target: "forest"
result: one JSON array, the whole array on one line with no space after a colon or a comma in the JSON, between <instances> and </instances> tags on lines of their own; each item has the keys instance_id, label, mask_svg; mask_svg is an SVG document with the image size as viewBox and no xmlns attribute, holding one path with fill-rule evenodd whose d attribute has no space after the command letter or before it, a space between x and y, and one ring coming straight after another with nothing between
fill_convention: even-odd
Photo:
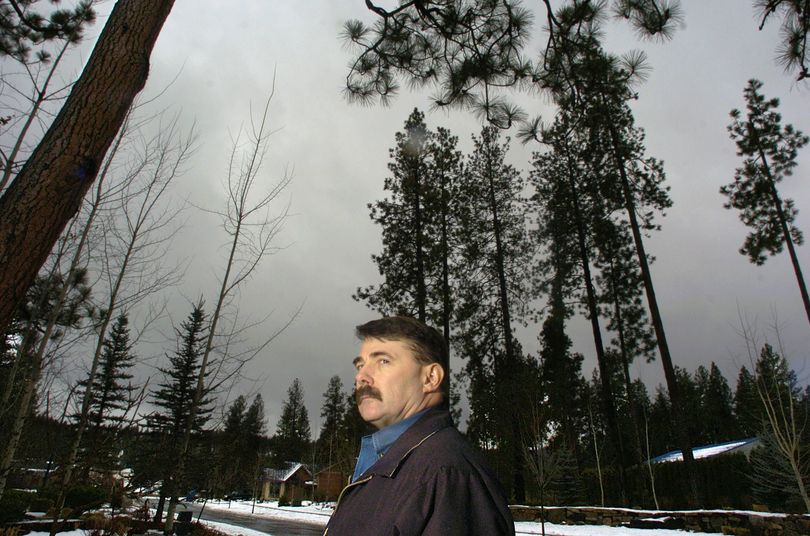
<instances>
[{"instance_id":1,"label":"forest","mask_svg":"<svg viewBox=\"0 0 810 536\"><path fill-rule=\"evenodd\" d=\"M643 51L610 52L605 29L626 25L641 43L677 40L691 5L675 1L512 0L400 1L395 6L359 5L336 32L343 44L343 105L381 115L406 87L433 93L388 131L374 134L390 145L386 169L377 169L375 198L352 197L349 212L367 214L375 236L368 269L326 274L327 258L298 264L288 259L290 230L303 220L289 194L300 177L291 165L276 173L274 141L292 127L280 128L273 115L285 98L275 72L259 98L233 114L217 146L216 179L202 183L196 162L212 168L205 114L190 121L163 99L172 86L147 86L149 59L175 2L0 1L0 59L3 63L0 137L0 515L11 518L34 501L53 514L107 502L121 506L135 492L159 494L156 517L171 527L177 503L192 492L218 498L235 493L256 496L265 471L295 460L318 472L350 473L365 426L355 408L346 355L308 378L291 364L317 358L293 354L284 340L307 315L306 298L283 310L275 290L309 285L266 275L281 261L317 279L340 278L365 316L406 314L442 330L453 356L451 404L458 423L470 441L489 457L514 504L629 506L651 508L737 508L810 513L810 384L775 320L768 333L743 313L731 320L744 351L733 368L710 359L694 366L671 349L665 302L656 283L656 258L650 252L668 211L675 210L667 164L648 149L647 130L662 126L637 124L635 109L652 68ZM737 162L718 188L716 210L732 212L742 224L730 251L757 268L784 256L795 302L810 324L810 301L802 272L798 202L783 194L808 173L801 163L808 137L780 112L780 99L753 75L729 97L724 128ZM776 25L775 62L806 96L808 9L805 2L753 0L752 33ZM699 447L753 439L751 452L702 458ZM264 374L289 385L265 408ZM436 110L474 117L477 130L470 132ZM659 369L661 383L646 382L635 373L639 364ZM306 409L320 390L317 434ZM587 325L587 344L571 337L576 324ZM660 463L655 458L677 449L683 461ZM267 303L256 312L242 305L258 296ZM91 54L86 47L90 31L99 32ZM530 103L541 100L549 105L540 116ZM362 317L340 328L347 336Z\"/></svg>"}]
</instances>

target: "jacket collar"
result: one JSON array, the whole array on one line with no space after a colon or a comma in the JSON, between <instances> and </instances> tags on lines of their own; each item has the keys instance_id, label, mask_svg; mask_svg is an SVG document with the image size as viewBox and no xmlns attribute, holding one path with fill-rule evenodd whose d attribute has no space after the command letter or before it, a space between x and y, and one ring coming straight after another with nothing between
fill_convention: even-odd
<instances>
[{"instance_id":1,"label":"jacket collar","mask_svg":"<svg viewBox=\"0 0 810 536\"><path fill-rule=\"evenodd\" d=\"M393 478L399 467L411 452L430 436L442 429L453 426L453 421L448 411L437 406L427 410L421 418L407 429L393 444L384 456L379 459L372 467L368 469L367 474L373 474Z\"/></svg>"}]
</instances>

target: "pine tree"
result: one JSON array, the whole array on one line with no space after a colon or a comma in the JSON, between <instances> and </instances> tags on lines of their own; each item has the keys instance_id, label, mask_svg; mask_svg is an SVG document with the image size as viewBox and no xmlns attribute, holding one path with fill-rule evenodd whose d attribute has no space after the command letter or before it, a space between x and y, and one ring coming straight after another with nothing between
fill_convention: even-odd
<instances>
[{"instance_id":1,"label":"pine tree","mask_svg":"<svg viewBox=\"0 0 810 536\"><path fill-rule=\"evenodd\" d=\"M810 47L808 47L808 32L810 32L810 5L804 0L754 0L753 5L759 12L760 19L759 30L762 30L769 19L781 16L781 41L777 48L777 62L783 66L786 72L790 70L798 71L797 80L801 81L810 77Z\"/></svg>"},{"instance_id":2,"label":"pine tree","mask_svg":"<svg viewBox=\"0 0 810 536\"><path fill-rule=\"evenodd\" d=\"M73 86L69 96L47 131L13 181L0 198L0 331L5 331L17 306L22 300L64 228L77 211L85 194L92 184L108 150L124 120L135 96L144 87L148 74L149 56L162 26L173 6L173 0L117 0L80 77ZM81 24L81 13L71 24ZM33 226L27 224L34 219L42 224ZM82 150L64 150L68 146Z\"/></svg>"},{"instance_id":3,"label":"pine tree","mask_svg":"<svg viewBox=\"0 0 810 536\"><path fill-rule=\"evenodd\" d=\"M156 462L161 466L163 483L155 516L156 521L161 521L166 497L173 503L185 475L176 471L182 451L180 443L192 410L195 390L208 328L202 302L198 302L179 329L174 329L178 338L176 351L168 356L170 367L157 369L163 374L163 381L151 393L152 403L159 409L147 417L147 427L155 431L157 437L156 450ZM197 407L192 421L194 433L199 433L207 422L212 411L211 402L206 392Z\"/></svg>"},{"instance_id":4,"label":"pine tree","mask_svg":"<svg viewBox=\"0 0 810 536\"><path fill-rule=\"evenodd\" d=\"M239 395L229 407L226 412L224 426L224 433L231 435L237 435L241 433L244 416L246 409L246 401L244 395Z\"/></svg>"},{"instance_id":5,"label":"pine tree","mask_svg":"<svg viewBox=\"0 0 810 536\"><path fill-rule=\"evenodd\" d=\"M244 432L248 439L248 444L254 451L258 446L259 441L266 433L266 423L264 409L264 403L261 394L256 394L245 414L243 425Z\"/></svg>"},{"instance_id":6,"label":"pine tree","mask_svg":"<svg viewBox=\"0 0 810 536\"><path fill-rule=\"evenodd\" d=\"M276 447L275 456L277 464L294 461L301 461L305 458L310 441L310 427L307 409L304 404L304 395L300 380L295 377L287 392L287 399L284 403L281 416L277 424L275 440Z\"/></svg>"},{"instance_id":7,"label":"pine tree","mask_svg":"<svg viewBox=\"0 0 810 536\"><path fill-rule=\"evenodd\" d=\"M552 150L545 154L536 154L532 176L536 189L534 199L540 212L538 238L551 252L548 263L557 271L568 262L576 263L577 269L572 279L582 288L585 313L590 322L602 385L597 391L601 396L601 407L606 419L612 445L618 455L619 485L623 498L625 494L624 467L626 463L623 442L618 420L612 377L603 341L597 292L592 273L592 260L595 255L595 227L600 225L601 214L595 211L596 202L588 193L597 190L588 183L599 180L588 168L588 143L584 136L578 136L575 129L576 115L563 106L552 127L544 131L543 140ZM561 286L553 291L559 293L565 292ZM564 278L557 285L565 284ZM562 300L562 295L553 299Z\"/></svg>"},{"instance_id":8,"label":"pine tree","mask_svg":"<svg viewBox=\"0 0 810 536\"><path fill-rule=\"evenodd\" d=\"M763 418L764 447L768 451L765 457L765 468L759 467L755 472L755 478L762 481L766 487L786 493L785 500L791 501L810 514L810 493L808 493L807 481L810 476L810 452L807 445L808 435L805 428L808 420L807 405L802 399L802 391L797 385L795 372L789 368L786 359L769 344L764 344L756 364L756 389L760 399ZM774 463L767 462L772 459Z\"/></svg>"},{"instance_id":9,"label":"pine tree","mask_svg":"<svg viewBox=\"0 0 810 536\"><path fill-rule=\"evenodd\" d=\"M133 377L130 371L135 362L135 356L132 351L127 315L121 314L116 319L110 331L110 335L105 340L98 373L95 377L91 389L94 394L90 403L88 431L86 441L85 477L92 465L105 469L114 468L118 449L115 441L127 415L134 405L136 388L130 381ZM87 389L87 380L78 383L81 390Z\"/></svg>"},{"instance_id":10,"label":"pine tree","mask_svg":"<svg viewBox=\"0 0 810 536\"><path fill-rule=\"evenodd\" d=\"M77 42L82 39L87 26L95 21L96 15L92 0L82 0L73 8L61 8L50 11L47 16L35 9L40 0L16 1L0 6L0 15L4 23L0 27L0 56L10 56L22 63L28 62L33 48L55 40ZM36 53L36 60L44 62L49 60L50 56L46 49L40 48Z\"/></svg>"},{"instance_id":11,"label":"pine tree","mask_svg":"<svg viewBox=\"0 0 810 536\"><path fill-rule=\"evenodd\" d=\"M479 422L497 428L498 454L508 459L508 472L501 475L517 501L522 501L525 494L520 423L511 416L513 406L527 403L525 395L532 378L531 367L514 335L514 325L527 319L532 292L526 268L534 252L526 231L525 212L522 196L525 180L514 167L505 163L510 140L500 141L500 132L492 127L484 127L479 137L473 136L474 150L469 156L460 195L461 207L459 232L462 237L459 262L466 269L460 276L456 317L459 327L456 349L467 361L466 372L470 379L471 406L474 407L473 393L487 393L486 382L494 384L494 400L482 404L494 409L495 415Z\"/></svg>"},{"instance_id":12,"label":"pine tree","mask_svg":"<svg viewBox=\"0 0 810 536\"><path fill-rule=\"evenodd\" d=\"M700 388L700 393L702 412L707 423L705 428L708 441L712 443L717 443L735 439L739 439L739 431L733 415L733 399L731 390L726 379L715 362L712 361L707 380Z\"/></svg>"},{"instance_id":13,"label":"pine tree","mask_svg":"<svg viewBox=\"0 0 810 536\"><path fill-rule=\"evenodd\" d=\"M46 350L53 350L52 344L57 346L69 331L80 327L84 320L92 317L93 309L90 305L91 290L87 283L87 271L80 268L65 276L55 270L46 276L38 276L26 294L26 300L20 305L9 328L3 335L6 345L0 377L0 446L0 499L5 489L6 480L19 445L25 424L31 414L43 370L47 362Z\"/></svg>"},{"instance_id":14,"label":"pine tree","mask_svg":"<svg viewBox=\"0 0 810 536\"><path fill-rule=\"evenodd\" d=\"M743 157L743 166L735 170L734 182L720 188L720 192L730 198L724 208L740 210L740 220L752 229L739 251L755 264L760 266L767 260L767 255L774 256L787 247L807 317L810 323L810 299L795 249L795 245L801 245L803 241L802 233L794 224L797 211L792 200L780 198L777 185L785 177L791 175L795 167L798 150L807 144L810 139L791 125L781 126L781 115L776 111L779 103L778 99L767 100L759 91L762 87L762 82L751 79L743 92L747 105L747 114L745 120L738 109L731 110L732 123L728 128L731 138L736 142L738 155Z\"/></svg>"},{"instance_id":15,"label":"pine tree","mask_svg":"<svg viewBox=\"0 0 810 536\"><path fill-rule=\"evenodd\" d=\"M352 63L345 83L349 99L367 103L378 97L384 104L397 94L400 86L398 76L417 87L431 86L437 89L433 99L436 106L454 106L469 109L491 124L507 128L525 115L503 95L504 88L526 85L530 79L536 89L545 89L553 83L546 80L544 69L564 69L564 64L556 63L544 53L541 68L534 67L524 56L525 48L533 42L532 35L540 41L566 40L559 35L560 12L554 14L551 0L541 2L546 12L540 19L549 23L539 32L532 32L533 13L519 0L467 0L452 2L440 0L399 3L392 9L386 9L371 2L366 5L375 20L371 26L357 19L344 23L344 39L359 53ZM612 4L614 13L628 22L642 36L668 38L682 18L679 1L675 0L615 0ZM589 20L581 21L579 31L598 30L593 23L606 16L609 8L608 2L590 2L568 1L561 7Z\"/></svg>"},{"instance_id":16,"label":"pine tree","mask_svg":"<svg viewBox=\"0 0 810 536\"><path fill-rule=\"evenodd\" d=\"M226 411L223 431L219 447L218 460L218 479L226 491L235 490L247 490L252 488L255 481L258 463L261 455L262 440L265 432L264 405L261 395L257 394L248 408L245 396L239 395Z\"/></svg>"},{"instance_id":17,"label":"pine tree","mask_svg":"<svg viewBox=\"0 0 810 536\"><path fill-rule=\"evenodd\" d=\"M763 418L761 405L756 387L755 378L744 365L740 370L738 377L734 395L733 408L735 418L738 428L745 437L753 437L757 435L761 432L763 424Z\"/></svg>"},{"instance_id":18,"label":"pine tree","mask_svg":"<svg viewBox=\"0 0 810 536\"><path fill-rule=\"evenodd\" d=\"M340 435L347 414L346 397L340 377L336 375L331 377L326 391L323 396L324 400L321 409L321 422L320 433L317 441L320 460L327 467L331 467L337 459L337 455L340 449Z\"/></svg>"},{"instance_id":19,"label":"pine tree","mask_svg":"<svg viewBox=\"0 0 810 536\"><path fill-rule=\"evenodd\" d=\"M395 133L396 147L390 150L389 176L383 183L389 197L369 205L371 219L381 227L383 251L371 257L384 281L380 284L358 288L353 297L384 315L400 314L415 317L428 324L440 326L450 349L452 316L455 305L454 292L459 268L454 260L458 245L457 235L458 193L462 154L456 149L457 139L448 129L439 128L436 133L427 129L423 113L416 108L406 121L402 132ZM445 392L449 392L450 369L446 362Z\"/></svg>"},{"instance_id":20,"label":"pine tree","mask_svg":"<svg viewBox=\"0 0 810 536\"><path fill-rule=\"evenodd\" d=\"M206 319L202 302L194 306L192 311L181 325L180 329L175 329L178 340L178 349L171 355L167 355L170 364L168 368L157 368L163 375L164 379L152 393L152 403L160 409L152 416L151 425L174 436L181 434L183 425L189 413L196 382L197 373L199 369L202 347L207 336ZM194 430L201 431L211 414L210 401L206 398L198 407L194 421Z\"/></svg>"}]
</instances>

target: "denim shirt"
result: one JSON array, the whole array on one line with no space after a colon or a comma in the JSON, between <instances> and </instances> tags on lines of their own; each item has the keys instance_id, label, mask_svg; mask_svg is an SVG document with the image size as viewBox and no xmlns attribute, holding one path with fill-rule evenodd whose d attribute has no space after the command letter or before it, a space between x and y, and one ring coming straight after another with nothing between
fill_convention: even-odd
<instances>
[{"instance_id":1,"label":"denim shirt","mask_svg":"<svg viewBox=\"0 0 810 536\"><path fill-rule=\"evenodd\" d=\"M382 457L399 437L428 410L423 410L403 420L383 428L370 435L364 436L361 441L361 446L356 466L352 478L352 482L356 481L361 476Z\"/></svg>"}]
</instances>

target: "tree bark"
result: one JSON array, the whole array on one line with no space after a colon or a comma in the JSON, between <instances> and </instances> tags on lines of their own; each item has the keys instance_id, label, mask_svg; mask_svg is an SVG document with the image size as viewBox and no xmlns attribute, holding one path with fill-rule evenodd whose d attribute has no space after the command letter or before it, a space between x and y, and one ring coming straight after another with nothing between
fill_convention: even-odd
<instances>
[{"instance_id":1,"label":"tree bark","mask_svg":"<svg viewBox=\"0 0 810 536\"><path fill-rule=\"evenodd\" d=\"M648 305L665 374L665 378L671 404L677 439L680 446L692 496L695 506L701 506L701 496L692 448L679 389L671 356L669 350L661 315L658 306L650 270L636 213L635 204L623 158L618 146L618 137L613 124L609 122L609 129L616 166L620 174L625 207L631 226L632 234L641 271Z\"/></svg>"},{"instance_id":2,"label":"tree bark","mask_svg":"<svg viewBox=\"0 0 810 536\"><path fill-rule=\"evenodd\" d=\"M619 427L609 369L600 327L596 295L591 276L590 263L586 241L583 217L573 172L570 168L570 155L567 155L568 171L566 179L568 184L572 215L576 223L577 241L580 261L582 268L588 309L601 381L601 400L612 442L619 459L619 486L622 504L627 504L626 490L625 467L626 463L623 443Z\"/></svg>"},{"instance_id":3,"label":"tree bark","mask_svg":"<svg viewBox=\"0 0 810 536\"><path fill-rule=\"evenodd\" d=\"M771 173L769 164L762 148L758 143L758 148L765 173L768 179L769 187L769 194L776 210L780 226L791 260L808 320L810 323L810 297L806 286L790 232L788 227L781 200L778 194L773 177Z\"/></svg>"},{"instance_id":4,"label":"tree bark","mask_svg":"<svg viewBox=\"0 0 810 536\"><path fill-rule=\"evenodd\" d=\"M502 230L494 184L494 172L488 155L487 168L488 194L496 249L495 262L498 279L499 297L502 329L504 337L505 353L504 365L500 368L505 379L505 385L513 389L517 387L517 372L518 357L515 352L513 336L511 330L511 318L504 260L505 258ZM511 423L511 446L514 500L518 503L522 503L525 499L524 461L522 451L522 440L518 419L512 418ZM505 401L500 399L499 404L503 405Z\"/></svg>"},{"instance_id":5,"label":"tree bark","mask_svg":"<svg viewBox=\"0 0 810 536\"><path fill-rule=\"evenodd\" d=\"M104 156L126 116L128 110L135 97L145 86L149 70L149 57L164 22L171 10L175 0L119 0L114 7L84 70L58 115L20 172L0 200L0 331L4 330L66 224L79 208L85 194L94 181Z\"/></svg>"}]
</instances>

